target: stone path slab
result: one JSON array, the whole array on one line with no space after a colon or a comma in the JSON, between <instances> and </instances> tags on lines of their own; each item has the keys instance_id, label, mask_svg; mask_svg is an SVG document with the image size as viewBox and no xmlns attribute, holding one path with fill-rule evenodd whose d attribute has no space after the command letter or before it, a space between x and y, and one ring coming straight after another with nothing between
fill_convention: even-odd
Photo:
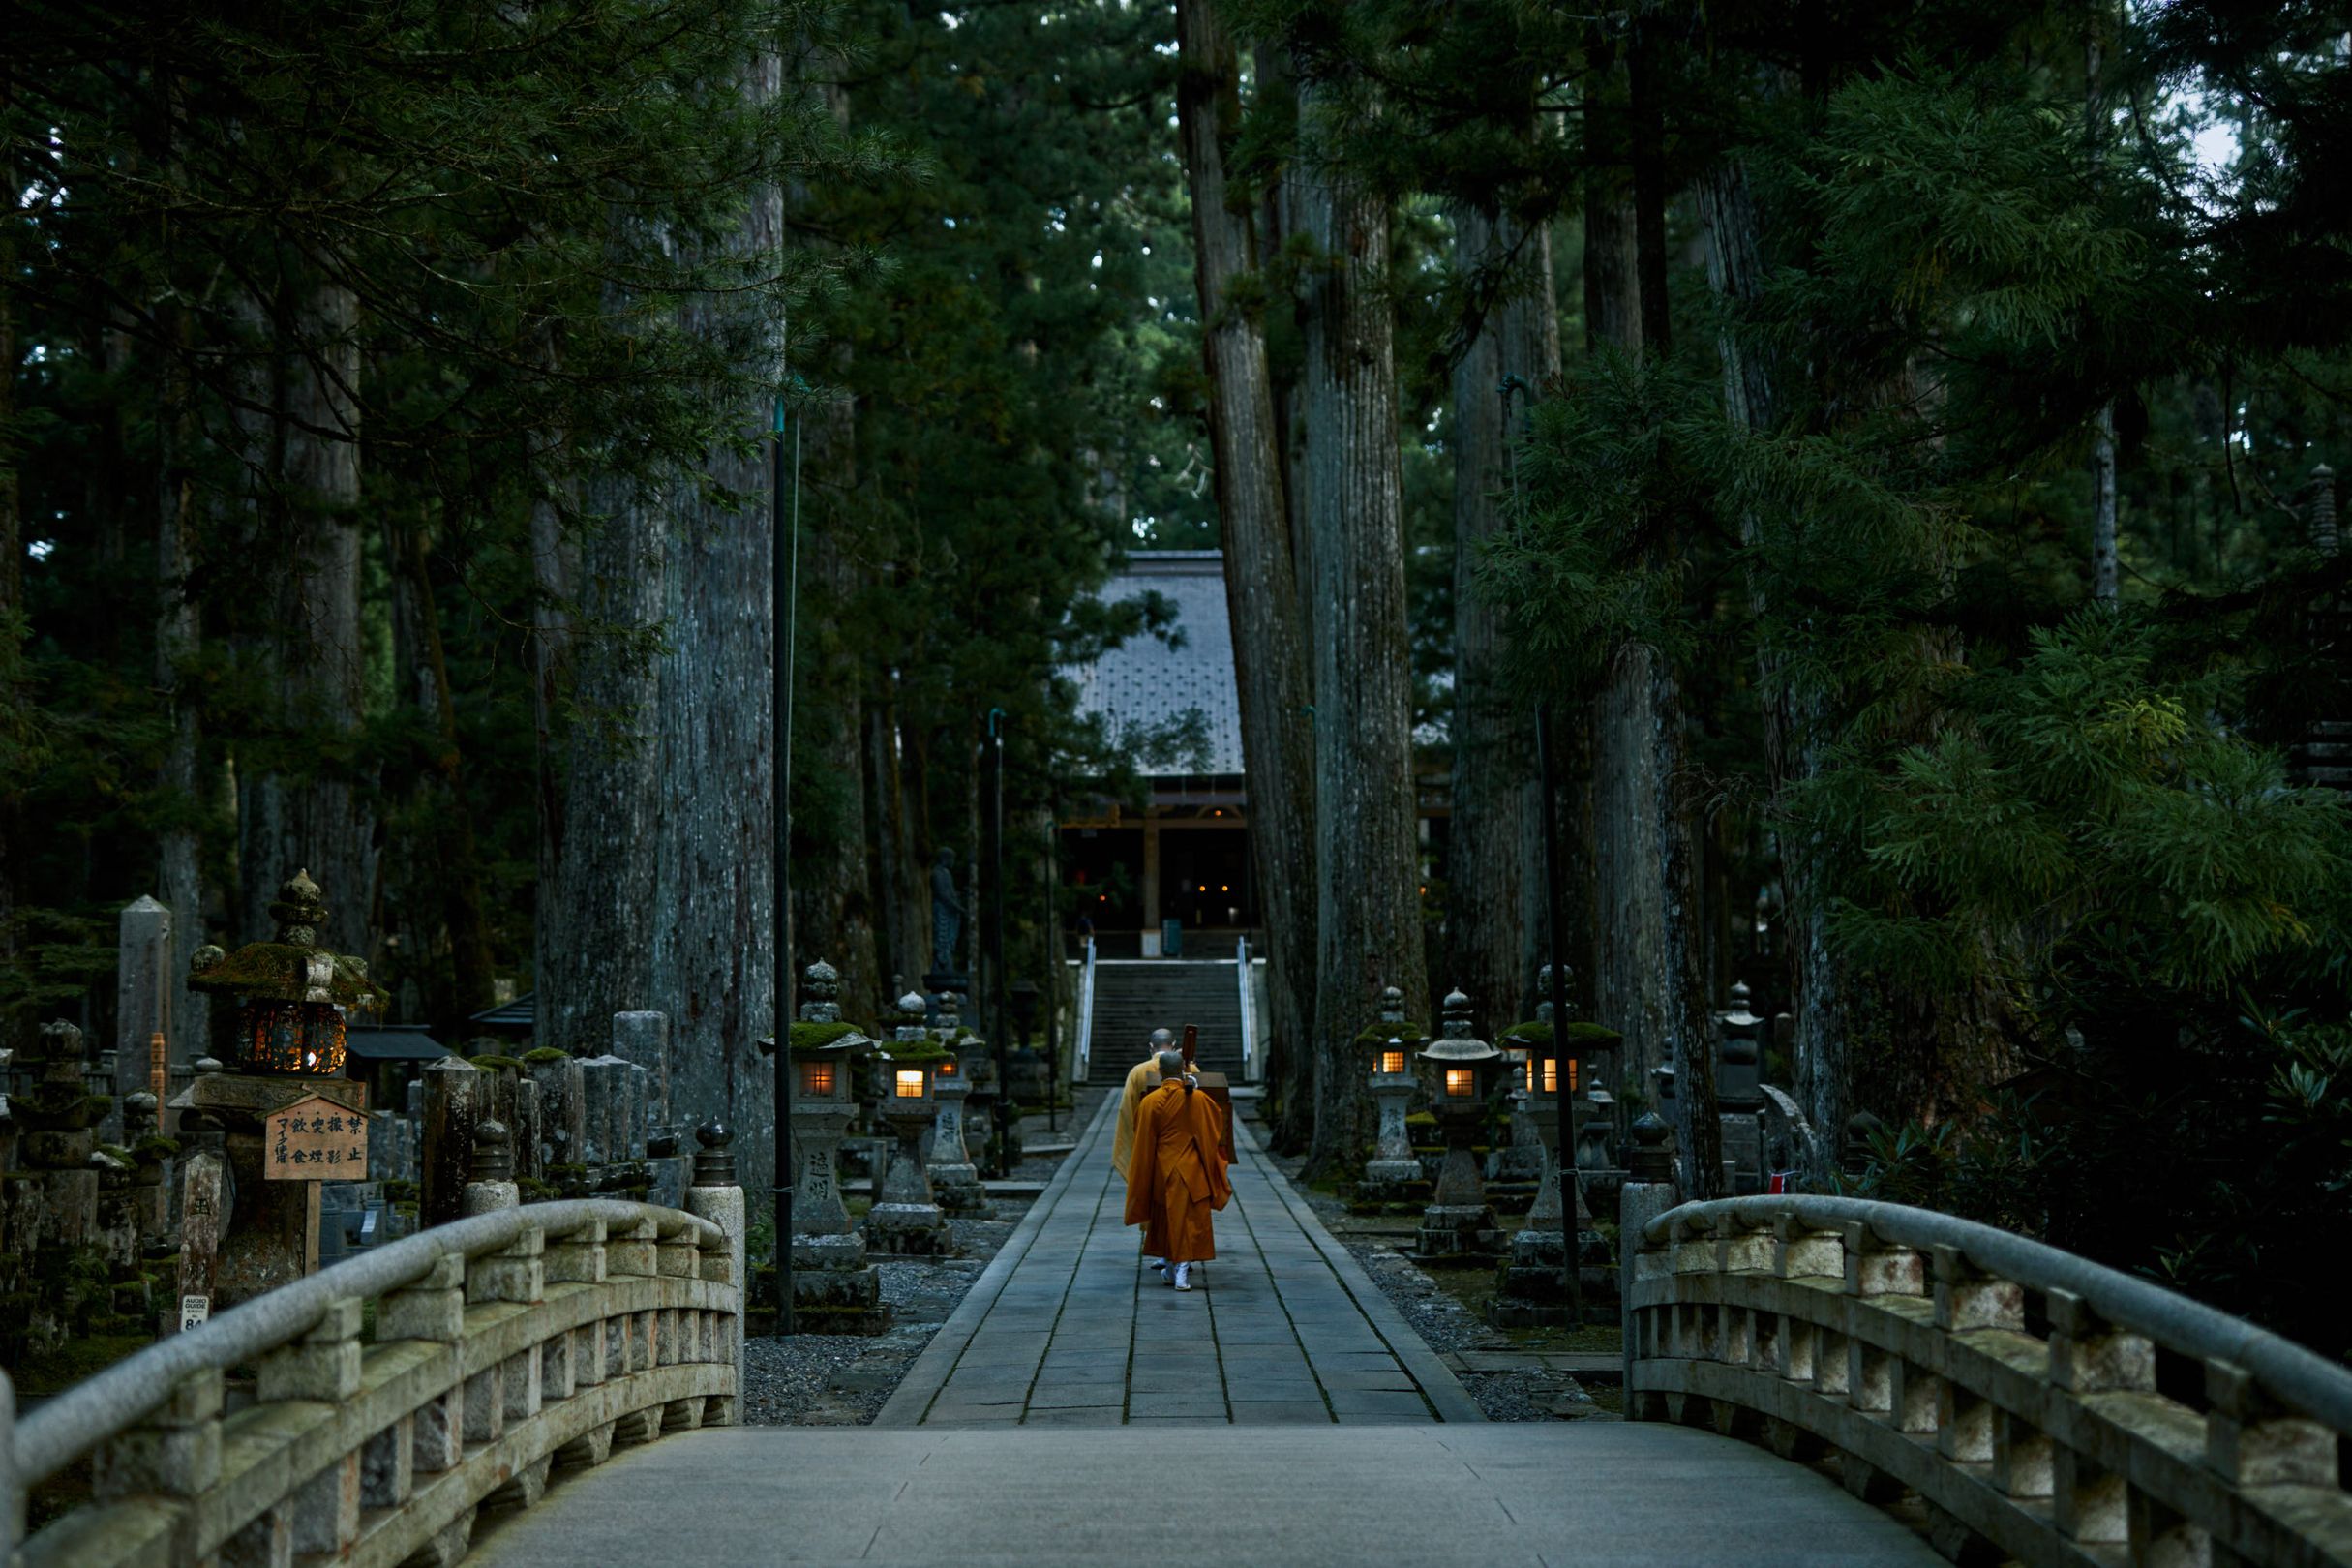
<instances>
[{"instance_id":1,"label":"stone path slab","mask_svg":"<svg viewBox=\"0 0 2352 1568\"><path fill-rule=\"evenodd\" d=\"M989 1430L733 1428L685 1432L616 1454L596 1471L558 1480L536 1507L481 1530L470 1563L486 1568L572 1568L590 1563L675 1563L725 1568L806 1561L995 1568L1161 1562L1323 1565L1415 1564L1515 1568L1933 1568L1943 1560L1894 1518L1858 1501L1823 1475L1714 1433L1662 1425L1610 1423L1292 1427L1131 1423L1116 1430L1051 1431L1029 1425Z\"/></svg>"},{"instance_id":2,"label":"stone path slab","mask_svg":"<svg viewBox=\"0 0 2352 1568\"><path fill-rule=\"evenodd\" d=\"M1475 1402L1267 1160L1247 1122L1237 1123L1233 1202L1215 1219L1219 1259L1195 1271L1196 1290L1178 1294L1139 1262L1138 1232L1123 1224L1125 1187L1110 1164L1116 1098L1106 1100L1053 1179L879 1414L877 1427L1476 1423L1482 1419Z\"/></svg>"}]
</instances>

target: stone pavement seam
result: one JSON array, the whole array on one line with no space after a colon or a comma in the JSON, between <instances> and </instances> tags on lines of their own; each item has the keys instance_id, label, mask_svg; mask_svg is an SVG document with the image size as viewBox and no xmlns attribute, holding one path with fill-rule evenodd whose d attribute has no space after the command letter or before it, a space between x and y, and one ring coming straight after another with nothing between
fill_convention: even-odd
<instances>
[{"instance_id":1,"label":"stone pavement seam","mask_svg":"<svg viewBox=\"0 0 2352 1568\"><path fill-rule=\"evenodd\" d=\"M1244 1153L1267 1177L1271 1187L1374 1331L1420 1388L1441 1422L1479 1423L1486 1419L1475 1401L1349 1253L1325 1227L1310 1206L1279 1169L1274 1168L1247 1122L1235 1116L1236 1154Z\"/></svg>"},{"instance_id":2,"label":"stone pavement seam","mask_svg":"<svg viewBox=\"0 0 2352 1568\"><path fill-rule=\"evenodd\" d=\"M1288 1301L1278 1287L1274 1291L1275 1306L1283 1313L1283 1320L1306 1361L1310 1377L1313 1379L1316 1400L1320 1401L1328 1417L1336 1423L1339 1417L1332 1406L1329 1393L1299 1331ZM1250 1238L1251 1247L1263 1256L1263 1249L1248 1208L1237 1203L1244 1229ZM1280 1173L1266 1170L1260 1161L1251 1167L1262 1178L1280 1179ZM1238 1154L1242 1146L1239 1140L1248 1135L1237 1115L1234 1119ZM1268 1189L1272 1191L1272 1180L1267 1180Z\"/></svg>"},{"instance_id":3,"label":"stone pavement seam","mask_svg":"<svg viewBox=\"0 0 2352 1568\"><path fill-rule=\"evenodd\" d=\"M1012 1233L949 1318L934 1335L871 1425L889 1428L909 1428L919 1425L951 1373L958 1359L1071 1184L1090 1148L1115 1119L1116 1097L1106 1099L1076 1151L1066 1157L1042 1195L1033 1203Z\"/></svg>"}]
</instances>

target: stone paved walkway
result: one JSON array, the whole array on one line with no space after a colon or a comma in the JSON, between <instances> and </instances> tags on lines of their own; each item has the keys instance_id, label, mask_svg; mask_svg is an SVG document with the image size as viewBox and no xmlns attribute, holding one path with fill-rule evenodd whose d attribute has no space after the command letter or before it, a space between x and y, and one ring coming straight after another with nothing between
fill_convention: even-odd
<instances>
[{"instance_id":1,"label":"stone paved walkway","mask_svg":"<svg viewBox=\"0 0 2352 1568\"><path fill-rule=\"evenodd\" d=\"M1481 1421L1478 1406L1267 1161L1245 1121L1236 1126L1235 1200L1215 1218L1219 1259L1195 1271L1195 1290L1178 1294L1139 1263L1138 1232L1122 1224L1125 1186L1109 1163L1116 1101L1107 1099L1063 1168L905 1378L875 1423L879 1427L1346 1424Z\"/></svg>"}]
</instances>

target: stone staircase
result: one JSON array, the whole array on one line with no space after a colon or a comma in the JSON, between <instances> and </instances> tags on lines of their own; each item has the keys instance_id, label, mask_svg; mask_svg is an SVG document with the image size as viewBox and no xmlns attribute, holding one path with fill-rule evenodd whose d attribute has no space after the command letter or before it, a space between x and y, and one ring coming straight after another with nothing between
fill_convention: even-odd
<instances>
[{"instance_id":1,"label":"stone staircase","mask_svg":"<svg viewBox=\"0 0 2352 1568\"><path fill-rule=\"evenodd\" d=\"M1223 1072L1238 1083L1243 1073L1240 1004L1234 960L1097 960L1090 1048L1090 1081L1102 1084L1118 1083L1142 1056L1152 1030L1164 1027L1180 1040L1185 1024L1198 1025L1197 1063L1204 1070Z\"/></svg>"}]
</instances>

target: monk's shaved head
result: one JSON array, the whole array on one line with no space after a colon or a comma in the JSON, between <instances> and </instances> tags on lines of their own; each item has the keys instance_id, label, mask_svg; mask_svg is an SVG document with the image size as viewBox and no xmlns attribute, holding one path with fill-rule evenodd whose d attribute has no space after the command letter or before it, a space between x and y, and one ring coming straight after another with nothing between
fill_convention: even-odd
<instances>
[{"instance_id":1,"label":"monk's shaved head","mask_svg":"<svg viewBox=\"0 0 2352 1568\"><path fill-rule=\"evenodd\" d=\"M1184 1059L1181 1052L1176 1050L1162 1050L1158 1054L1156 1066L1163 1079L1174 1079L1182 1076L1184 1072Z\"/></svg>"}]
</instances>

